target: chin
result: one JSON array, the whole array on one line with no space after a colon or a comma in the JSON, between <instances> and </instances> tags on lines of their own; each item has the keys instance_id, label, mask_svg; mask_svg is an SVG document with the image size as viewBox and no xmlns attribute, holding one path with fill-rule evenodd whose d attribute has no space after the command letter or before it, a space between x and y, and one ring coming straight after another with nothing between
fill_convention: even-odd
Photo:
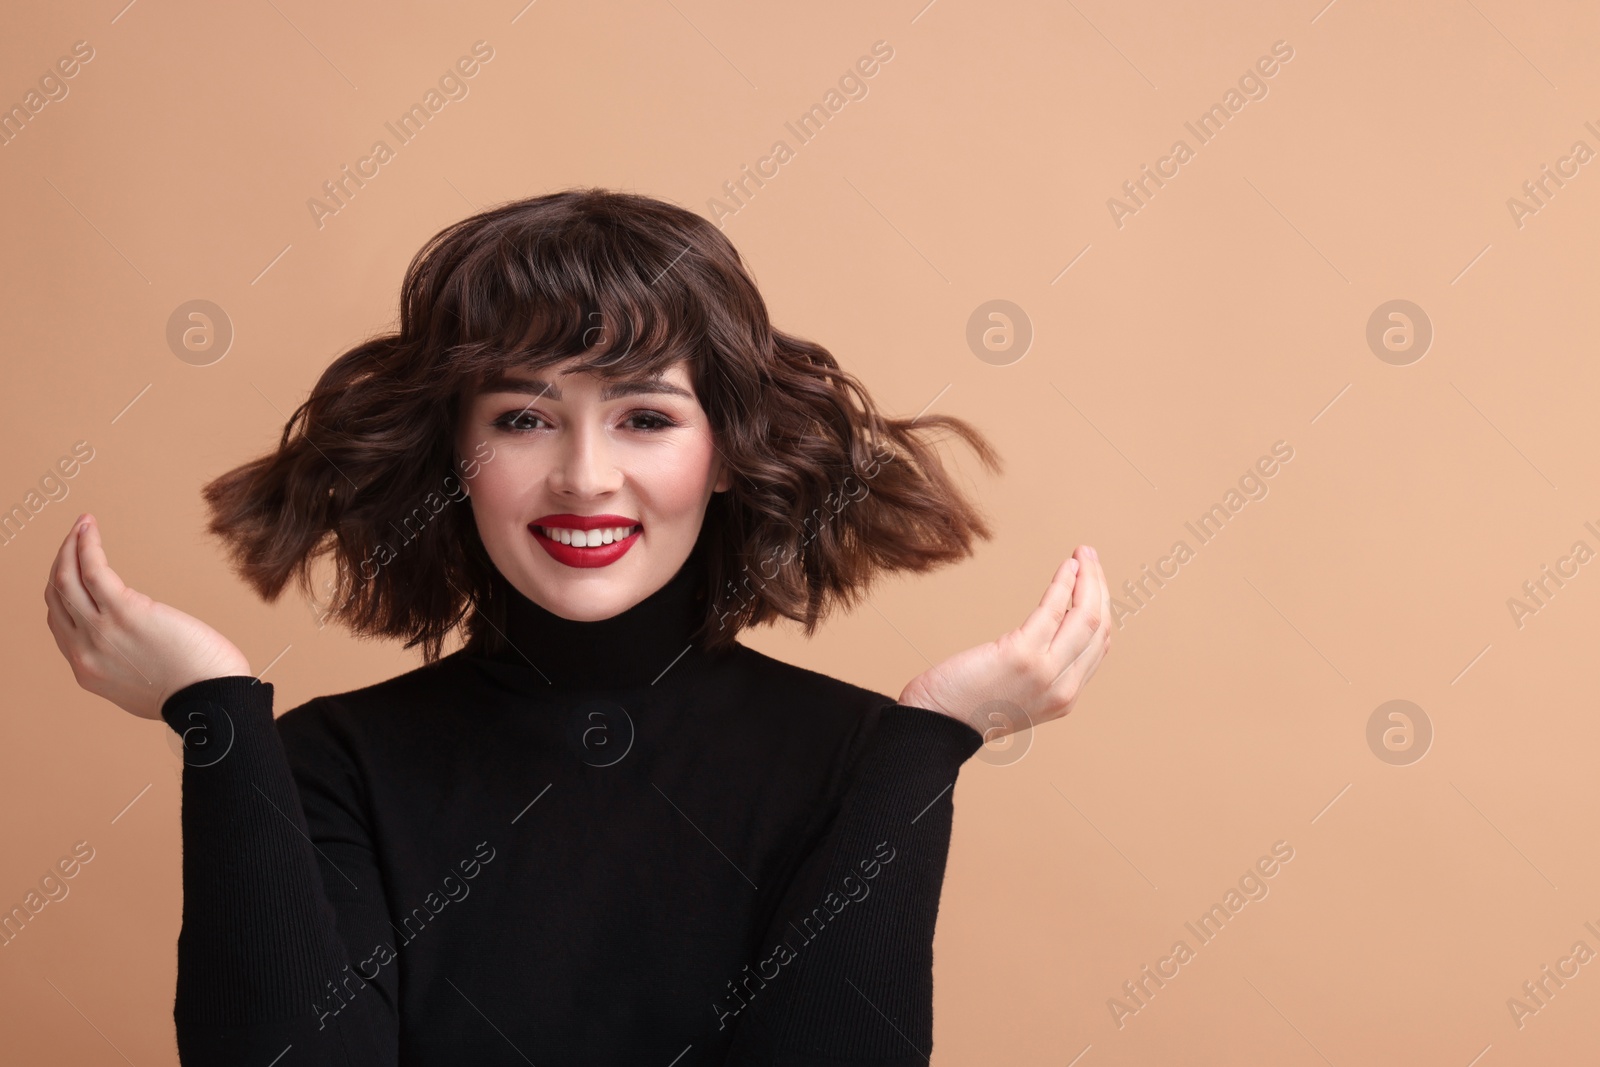
<instances>
[{"instance_id":1,"label":"chin","mask_svg":"<svg viewBox=\"0 0 1600 1067\"><path fill-rule=\"evenodd\" d=\"M611 569L604 567L588 574L561 567L562 574L531 581L532 587L540 591L548 610L570 621L597 621L612 617L629 605L632 582L618 575L597 572Z\"/></svg>"}]
</instances>

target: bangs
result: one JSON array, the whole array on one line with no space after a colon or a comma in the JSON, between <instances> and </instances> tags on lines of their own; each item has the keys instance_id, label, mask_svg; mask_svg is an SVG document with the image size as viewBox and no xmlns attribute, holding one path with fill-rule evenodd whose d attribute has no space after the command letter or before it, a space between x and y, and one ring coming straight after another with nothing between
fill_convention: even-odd
<instances>
[{"instance_id":1,"label":"bangs","mask_svg":"<svg viewBox=\"0 0 1600 1067\"><path fill-rule=\"evenodd\" d=\"M588 371L608 381L652 377L681 360L697 366L705 346L707 313L687 271L699 261L688 238L629 228L582 215L538 231L517 231L513 219L483 227L480 241L465 251L444 282L434 321L454 322L456 329L443 364L457 383L471 386L511 369L542 370L577 359L566 371Z\"/></svg>"}]
</instances>

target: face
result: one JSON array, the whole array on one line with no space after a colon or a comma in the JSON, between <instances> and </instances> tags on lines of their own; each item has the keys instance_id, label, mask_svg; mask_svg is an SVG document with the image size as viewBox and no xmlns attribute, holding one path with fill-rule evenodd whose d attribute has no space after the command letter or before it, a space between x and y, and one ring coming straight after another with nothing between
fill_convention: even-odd
<instances>
[{"instance_id":1,"label":"face","mask_svg":"<svg viewBox=\"0 0 1600 1067\"><path fill-rule=\"evenodd\" d=\"M732 478L713 445L711 428L683 362L669 367L661 379L607 385L590 373L568 373L569 362L543 372L517 371L462 399L455 454L481 459L468 496L480 536L493 563L509 582L532 601L564 619L595 622L625 611L664 586L686 561L698 537L711 495L731 488Z\"/></svg>"}]
</instances>

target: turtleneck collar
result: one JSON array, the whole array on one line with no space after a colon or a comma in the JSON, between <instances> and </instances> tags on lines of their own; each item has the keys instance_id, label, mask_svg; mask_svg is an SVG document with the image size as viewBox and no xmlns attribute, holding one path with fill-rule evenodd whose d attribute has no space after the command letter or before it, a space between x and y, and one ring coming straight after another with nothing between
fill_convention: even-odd
<instances>
[{"instance_id":1,"label":"turtleneck collar","mask_svg":"<svg viewBox=\"0 0 1600 1067\"><path fill-rule=\"evenodd\" d=\"M567 620L538 605L497 574L494 592L506 596L502 640L496 650L474 655L500 678L530 687L566 690L637 688L652 685L659 679L690 673L682 669L700 660L705 653L690 640L704 619L707 572L698 547L666 584L635 605L610 618L588 622Z\"/></svg>"}]
</instances>

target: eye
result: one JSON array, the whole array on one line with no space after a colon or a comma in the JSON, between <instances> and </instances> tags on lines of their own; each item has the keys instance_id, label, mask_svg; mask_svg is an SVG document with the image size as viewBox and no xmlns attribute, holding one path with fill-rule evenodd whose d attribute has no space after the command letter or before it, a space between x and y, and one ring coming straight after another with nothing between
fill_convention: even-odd
<instances>
[{"instance_id":1,"label":"eye","mask_svg":"<svg viewBox=\"0 0 1600 1067\"><path fill-rule=\"evenodd\" d=\"M543 418L524 409L505 413L495 420L491 425L513 433L524 433L531 432L535 427L523 425L521 426L515 425L523 420L531 419L537 422L544 422Z\"/></svg>"},{"instance_id":2,"label":"eye","mask_svg":"<svg viewBox=\"0 0 1600 1067\"><path fill-rule=\"evenodd\" d=\"M648 425L636 427L647 432L658 432L665 429L676 427L678 423L672 419L660 413L653 411L635 411L628 416L628 421L644 420Z\"/></svg>"},{"instance_id":3,"label":"eye","mask_svg":"<svg viewBox=\"0 0 1600 1067\"><path fill-rule=\"evenodd\" d=\"M519 409L502 415L493 421L493 426L514 434L531 433L545 427L542 425L530 425L526 420L530 420L534 423L545 424L544 417L524 409ZM641 410L630 413L623 422L644 433L654 433L676 427L680 424L670 417L655 411Z\"/></svg>"}]
</instances>

